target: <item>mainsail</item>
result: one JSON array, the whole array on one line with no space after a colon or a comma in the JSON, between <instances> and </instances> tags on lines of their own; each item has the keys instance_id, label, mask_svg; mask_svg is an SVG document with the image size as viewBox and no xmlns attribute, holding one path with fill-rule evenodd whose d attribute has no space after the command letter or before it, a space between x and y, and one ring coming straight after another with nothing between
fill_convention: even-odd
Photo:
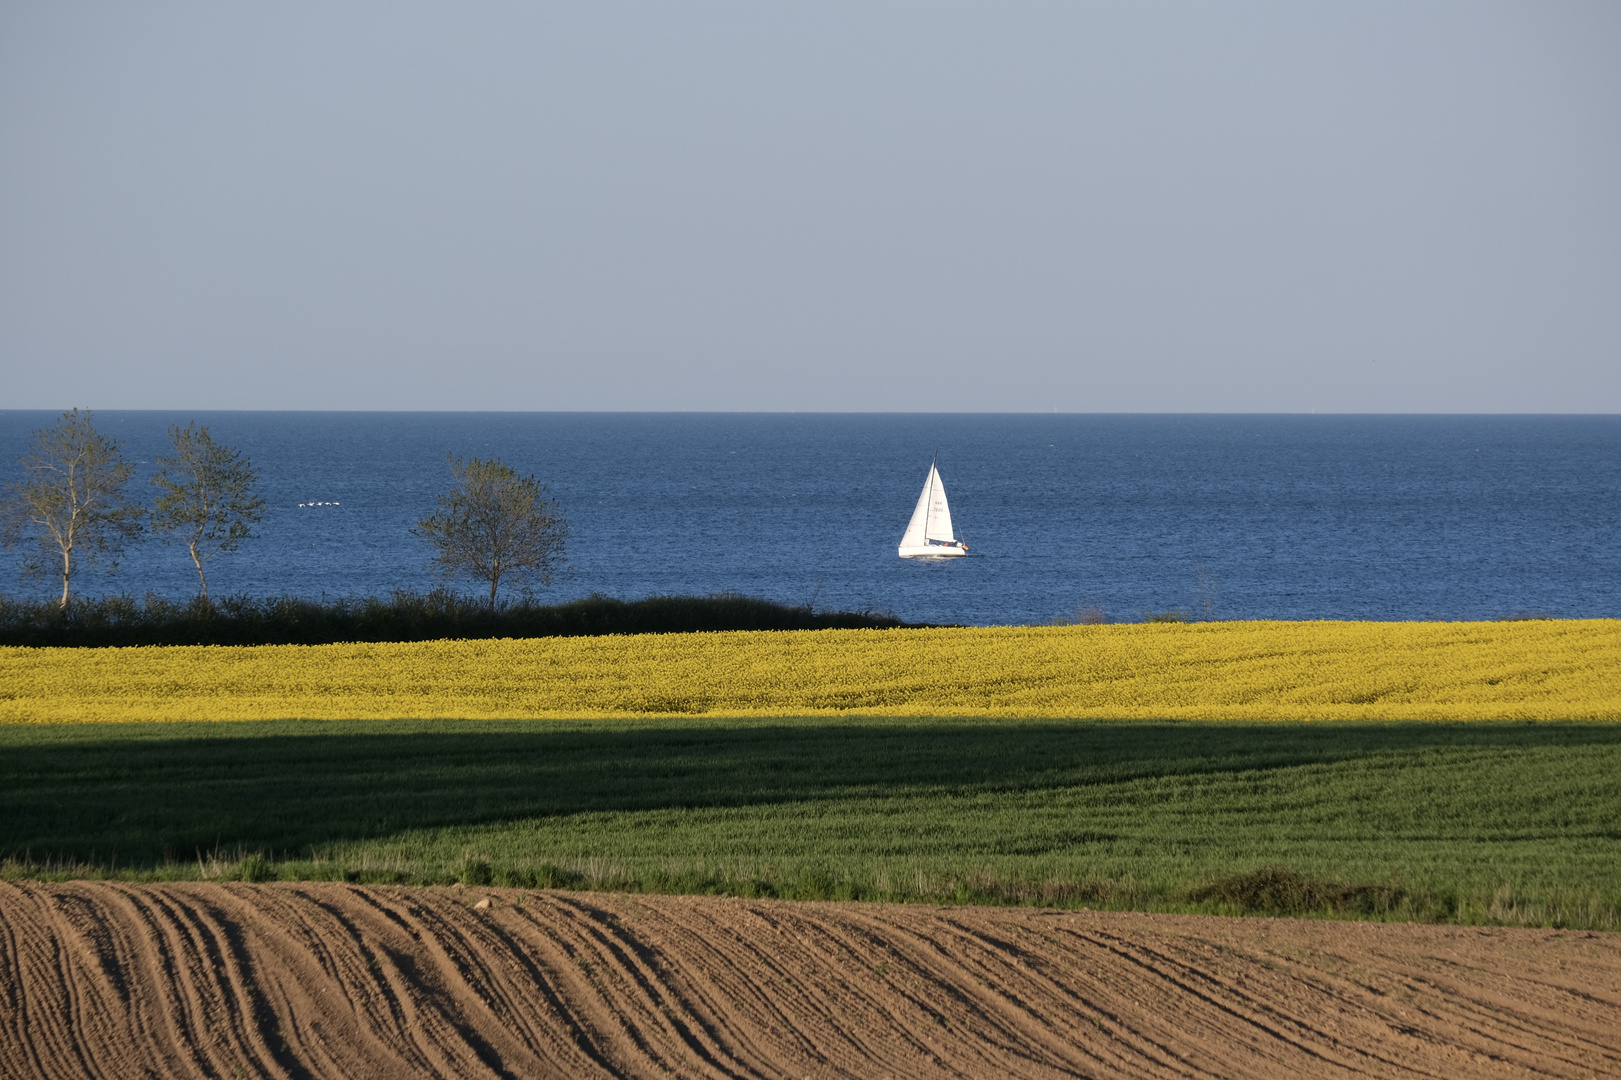
<instances>
[{"instance_id":1,"label":"mainsail","mask_svg":"<svg viewBox=\"0 0 1621 1080\"><path fill-rule=\"evenodd\" d=\"M911 519L900 543L902 547L917 547L926 545L930 540L951 542L955 540L946 496L936 466L931 463L931 469Z\"/></svg>"}]
</instances>

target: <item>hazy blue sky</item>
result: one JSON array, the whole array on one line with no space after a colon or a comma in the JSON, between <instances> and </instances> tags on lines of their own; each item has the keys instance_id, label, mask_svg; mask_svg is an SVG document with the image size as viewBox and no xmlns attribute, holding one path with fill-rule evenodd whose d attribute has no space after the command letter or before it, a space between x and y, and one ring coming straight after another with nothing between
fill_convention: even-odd
<instances>
[{"instance_id":1,"label":"hazy blue sky","mask_svg":"<svg viewBox=\"0 0 1621 1080\"><path fill-rule=\"evenodd\" d=\"M96 3L14 0L0 7L0 408L175 408L1180 411L1621 411L1621 3L1378 3L646 3Z\"/></svg>"}]
</instances>

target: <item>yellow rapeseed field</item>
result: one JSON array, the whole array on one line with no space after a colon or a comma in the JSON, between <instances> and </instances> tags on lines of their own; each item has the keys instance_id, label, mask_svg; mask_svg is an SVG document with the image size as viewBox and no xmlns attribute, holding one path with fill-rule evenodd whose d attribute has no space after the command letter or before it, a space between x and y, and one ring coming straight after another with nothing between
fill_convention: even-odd
<instances>
[{"instance_id":1,"label":"yellow rapeseed field","mask_svg":"<svg viewBox=\"0 0 1621 1080\"><path fill-rule=\"evenodd\" d=\"M1049 627L708 633L543 639L305 646L0 649L0 723L348 718L554 718L706 713L718 716L857 714L936 716L1258 719L1621 719L1621 620L1478 623L1246 622Z\"/></svg>"}]
</instances>

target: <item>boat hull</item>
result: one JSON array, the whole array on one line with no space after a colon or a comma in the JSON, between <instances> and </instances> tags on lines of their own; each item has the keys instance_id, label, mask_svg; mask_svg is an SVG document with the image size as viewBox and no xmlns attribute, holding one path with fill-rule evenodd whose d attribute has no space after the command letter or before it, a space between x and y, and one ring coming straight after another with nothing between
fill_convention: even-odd
<instances>
[{"instance_id":1,"label":"boat hull","mask_svg":"<svg viewBox=\"0 0 1621 1080\"><path fill-rule=\"evenodd\" d=\"M967 553L965 548L958 546L932 545L920 545L914 546L904 545L899 547L898 552L900 558L927 559L945 559L961 557Z\"/></svg>"}]
</instances>

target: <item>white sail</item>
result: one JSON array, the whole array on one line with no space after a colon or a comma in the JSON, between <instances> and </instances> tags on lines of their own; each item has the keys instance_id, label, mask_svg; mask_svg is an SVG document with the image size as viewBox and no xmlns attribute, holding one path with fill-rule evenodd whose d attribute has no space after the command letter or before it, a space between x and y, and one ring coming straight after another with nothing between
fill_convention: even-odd
<instances>
[{"instance_id":1,"label":"white sail","mask_svg":"<svg viewBox=\"0 0 1621 1080\"><path fill-rule=\"evenodd\" d=\"M924 534L926 540L955 541L954 533L944 488L935 466L931 465L930 481L925 490L930 492L929 504Z\"/></svg>"},{"instance_id":2,"label":"white sail","mask_svg":"<svg viewBox=\"0 0 1621 1080\"><path fill-rule=\"evenodd\" d=\"M946 495L936 467L932 465L911 519L900 543L901 548L925 548L931 541L955 542Z\"/></svg>"},{"instance_id":3,"label":"white sail","mask_svg":"<svg viewBox=\"0 0 1621 1080\"><path fill-rule=\"evenodd\" d=\"M902 547L911 547L920 546L926 543L925 534L928 523L929 510L936 472L931 465L931 471L918 500L913 514L900 542Z\"/></svg>"}]
</instances>

